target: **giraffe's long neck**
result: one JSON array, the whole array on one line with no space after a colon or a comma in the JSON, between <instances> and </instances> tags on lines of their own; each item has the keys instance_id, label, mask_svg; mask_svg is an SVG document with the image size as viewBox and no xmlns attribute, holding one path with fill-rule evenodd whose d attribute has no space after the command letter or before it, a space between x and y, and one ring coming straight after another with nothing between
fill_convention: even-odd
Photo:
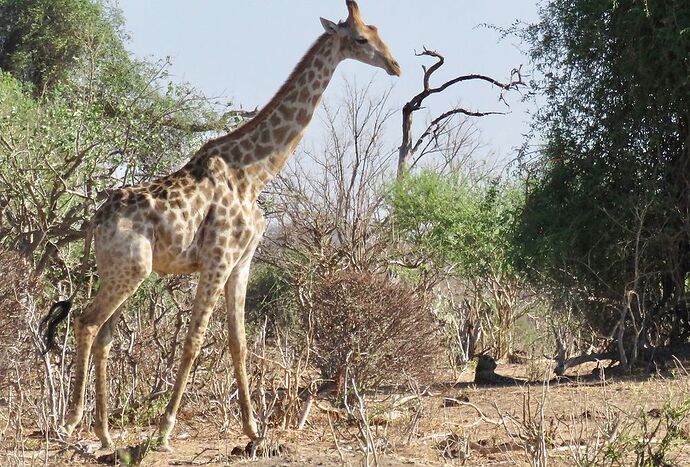
<instances>
[{"instance_id":1,"label":"giraffe's long neck","mask_svg":"<svg viewBox=\"0 0 690 467\"><path fill-rule=\"evenodd\" d=\"M295 150L313 116L341 58L337 36L323 34L305 55L287 80L276 94L254 119L230 134L207 143L205 147L209 156L220 155L232 170L241 171L245 177L251 180L251 188L257 196L267 183L277 175Z\"/></svg>"}]
</instances>

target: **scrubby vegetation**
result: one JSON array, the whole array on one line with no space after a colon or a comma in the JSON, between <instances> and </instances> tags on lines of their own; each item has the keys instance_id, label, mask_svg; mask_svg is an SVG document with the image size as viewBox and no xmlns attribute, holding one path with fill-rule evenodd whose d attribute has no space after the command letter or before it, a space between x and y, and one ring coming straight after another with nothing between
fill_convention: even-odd
<instances>
[{"instance_id":1,"label":"scrubby vegetation","mask_svg":"<svg viewBox=\"0 0 690 467\"><path fill-rule=\"evenodd\" d=\"M466 112L454 109L428 123L415 144L410 123L397 162L388 143L395 112L385 96L352 86L344 101L326 103L325 120L330 130L319 147L299 152L260 200L270 224L252 270L246 303L254 400L263 433L283 441L306 429L348 461L356 454L369 463L409 446L434 446L434 461L516 451L533 465L545 465L555 455L579 465L668 465L681 457L688 432L687 372L690 326L687 295L690 246L690 5L684 0L573 1L544 0L538 23L503 31L523 40L534 69L526 98L536 94L544 101L520 156L501 171L487 169L478 159L476 132ZM93 258L83 244L88 221L109 190L168 174L209 138L244 122L242 114L223 108L190 87L167 80L167 62L138 61L126 53L122 17L113 3L87 0L0 0L0 449L0 463L39 462L54 451L49 438L65 414L74 345L69 323L59 330L58 351L43 357L39 320L55 299L74 295L80 308L98 287ZM123 444L137 444L153 427L169 392L189 316L196 277L150 277L128 303L111 356L111 418ZM215 314L183 404L184 416L229 437L240 429L223 313ZM458 392L454 378L471 372L479 356L500 373L502 365L523 363L510 382L525 382L518 408L483 399L470 383ZM572 387L583 403L575 408L562 405L570 386L558 386L554 373L593 380L601 392ZM408 117L420 106L438 63L425 70L422 93L408 102ZM526 88L518 71L509 84L497 86L505 93ZM90 429L94 397L89 394L82 435ZM653 408L644 388L666 394ZM626 406L613 399L611 385L626 393ZM443 405L444 420L438 427L428 427ZM94 456L81 446L66 446L86 459ZM494 432L493 448L477 428ZM426 51L421 59L439 59L439 53ZM448 415L467 408L464 418Z\"/></svg>"}]
</instances>

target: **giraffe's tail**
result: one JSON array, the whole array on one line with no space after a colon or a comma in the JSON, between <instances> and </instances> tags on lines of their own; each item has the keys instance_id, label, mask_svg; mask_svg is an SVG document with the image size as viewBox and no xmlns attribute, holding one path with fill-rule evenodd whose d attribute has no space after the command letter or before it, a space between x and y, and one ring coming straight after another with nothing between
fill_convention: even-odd
<instances>
[{"instance_id":1,"label":"giraffe's tail","mask_svg":"<svg viewBox=\"0 0 690 467\"><path fill-rule=\"evenodd\" d=\"M55 344L54 342L56 329L57 325L67 317L72 306L72 302L68 300L56 302L50 309L48 313L41 321L38 328L40 329L45 327L44 336L44 347L43 356L53 349Z\"/></svg>"},{"instance_id":2,"label":"giraffe's tail","mask_svg":"<svg viewBox=\"0 0 690 467\"><path fill-rule=\"evenodd\" d=\"M42 354L44 355L51 351L55 346L55 335L58 324L65 320L71 310L72 304L72 300L76 295L79 289L75 289L72 295L66 300L56 302L50 309L48 313L41 321L39 325L39 331L44 328L43 334L44 348ZM87 226L84 243L84 253L82 258L81 271L82 276L85 276L87 270L93 236L94 225L92 223Z\"/></svg>"}]
</instances>

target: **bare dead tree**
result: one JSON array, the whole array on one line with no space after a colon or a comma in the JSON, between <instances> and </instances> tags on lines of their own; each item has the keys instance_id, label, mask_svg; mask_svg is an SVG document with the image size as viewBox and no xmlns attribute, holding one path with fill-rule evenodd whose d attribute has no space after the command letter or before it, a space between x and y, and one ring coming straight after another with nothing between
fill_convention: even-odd
<instances>
[{"instance_id":1,"label":"bare dead tree","mask_svg":"<svg viewBox=\"0 0 690 467\"><path fill-rule=\"evenodd\" d=\"M338 270L352 268L359 270L383 270L387 264L381 259L389 243L379 228L385 221L384 186L391 176L390 163L393 152L385 148L383 133L385 124L393 113L387 105L388 93L372 98L367 86L362 89L350 87L345 102L337 107L325 106L324 122L328 130L324 146L313 151L301 150L271 186L265 206L269 213L269 229L266 241L259 251L259 258L266 263L276 265L290 272L291 280L297 285L316 274L325 274Z\"/></svg>"},{"instance_id":2,"label":"bare dead tree","mask_svg":"<svg viewBox=\"0 0 690 467\"><path fill-rule=\"evenodd\" d=\"M452 117L459 115L464 115L468 117L485 117L483 116L505 114L505 112L491 111L482 112L468 110L462 107L456 107L445 111L431 120L424 131L415 141L412 133L413 113L423 108L424 100L433 95L438 94L459 83L471 81L483 81L501 89L499 100L507 106L503 93L515 90L526 84L522 81L521 68L516 68L511 71L510 82L504 83L487 76L478 74L462 75L448 81L438 86L431 86L432 75L445 64L445 57L438 52L424 48L423 52L415 54L419 56L429 56L435 58L436 62L430 67L423 66L423 90L406 103L402 110L402 143L399 149L397 176L399 178L413 168L430 147L437 143L440 135L447 130Z\"/></svg>"}]
</instances>

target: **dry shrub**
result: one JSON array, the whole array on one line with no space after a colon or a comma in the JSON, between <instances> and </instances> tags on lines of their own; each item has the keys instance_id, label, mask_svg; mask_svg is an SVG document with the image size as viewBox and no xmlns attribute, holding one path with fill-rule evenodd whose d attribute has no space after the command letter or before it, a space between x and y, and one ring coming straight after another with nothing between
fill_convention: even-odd
<instances>
[{"instance_id":1,"label":"dry shrub","mask_svg":"<svg viewBox=\"0 0 690 467\"><path fill-rule=\"evenodd\" d=\"M406 284L393 284L384 277L364 272L342 272L325 277L315 285L311 298L311 327L315 362L324 378L336 381L341 388L346 371L348 379L354 378L362 388L371 389L383 384L397 384L405 382L411 377L428 380L436 369L440 353L439 338L436 326L426 303Z\"/></svg>"},{"instance_id":2,"label":"dry shrub","mask_svg":"<svg viewBox=\"0 0 690 467\"><path fill-rule=\"evenodd\" d=\"M179 362L188 328L196 287L196 276L157 277L153 276L142 285L128 302L118 324L116 336L109 362L109 373L111 377L111 409L117 416L118 422L125 425L133 421L140 425L155 424L165 405L178 371ZM231 364L227 349L226 315L223 311L224 303L218 302L216 312L208 326L201 352L194 363L183 401L183 412L189 402L196 411L195 400L218 396L223 392L214 390L219 385L230 391L225 387L228 374L232 377Z\"/></svg>"},{"instance_id":3,"label":"dry shrub","mask_svg":"<svg viewBox=\"0 0 690 467\"><path fill-rule=\"evenodd\" d=\"M25 316L30 304L26 302L31 296L37 292L39 287L38 280L31 270L31 266L24 261L17 253L8 251L0 251L0 298L0 375L6 372L14 357L27 358L34 349L33 345L32 336L27 326L27 322L31 317Z\"/></svg>"},{"instance_id":4,"label":"dry shrub","mask_svg":"<svg viewBox=\"0 0 690 467\"><path fill-rule=\"evenodd\" d=\"M36 302L36 297L40 297L42 283L32 272L31 266L15 252L0 250L0 333L0 459L7 455L7 460L0 463L4 465L21 465L26 462L22 455L26 433L55 420L57 398L55 386L48 384L39 355L40 339L37 328L40 317L39 306Z\"/></svg>"}]
</instances>

